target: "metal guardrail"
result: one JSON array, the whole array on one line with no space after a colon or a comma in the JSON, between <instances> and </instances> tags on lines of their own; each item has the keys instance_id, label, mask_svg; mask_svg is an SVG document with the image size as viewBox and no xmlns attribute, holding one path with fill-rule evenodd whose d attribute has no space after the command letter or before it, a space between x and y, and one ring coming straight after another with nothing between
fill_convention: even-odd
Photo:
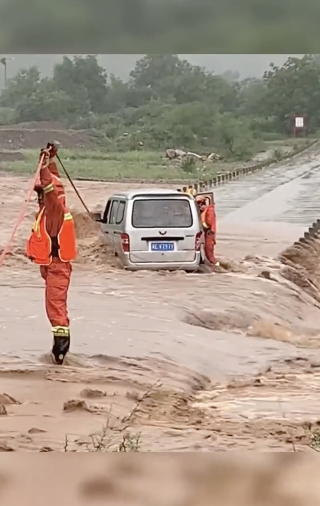
<instances>
[{"instance_id":1,"label":"metal guardrail","mask_svg":"<svg viewBox=\"0 0 320 506\"><path fill-rule=\"evenodd\" d=\"M257 164L244 167L228 172L222 173L208 180L202 181L196 183L188 184L188 186L183 186L180 190L184 192L191 188L195 190L195 192L208 190L237 179L241 177L246 175L255 173L264 169L271 165L294 157L305 151L319 142L318 139L311 142L311 143L293 151L292 153L288 153L284 156L277 159L271 159L261 162Z\"/></svg>"}]
</instances>

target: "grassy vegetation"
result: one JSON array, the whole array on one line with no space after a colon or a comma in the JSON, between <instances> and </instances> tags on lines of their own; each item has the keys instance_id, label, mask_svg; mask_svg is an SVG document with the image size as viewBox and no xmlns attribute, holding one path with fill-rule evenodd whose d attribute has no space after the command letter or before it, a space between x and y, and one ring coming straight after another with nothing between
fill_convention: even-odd
<instances>
[{"instance_id":1,"label":"grassy vegetation","mask_svg":"<svg viewBox=\"0 0 320 506\"><path fill-rule=\"evenodd\" d=\"M201 173L196 171L191 175L177 165L170 163L162 158L164 153L148 151L133 151L121 153L117 152L112 153L108 153L101 151L71 151L61 149L59 154L71 177L76 178L87 178L111 180L133 179L150 180L158 180L165 179L172 180L179 179L188 181L191 178L197 179ZM25 161L15 161L5 162L5 166L6 170L20 174L30 174L34 172L37 164L38 157L38 153L27 149L23 153L25 157ZM234 166L239 166L239 162L229 163L222 162L208 165L208 172L213 175L217 172L225 170L230 170Z\"/></svg>"},{"instance_id":2,"label":"grassy vegetation","mask_svg":"<svg viewBox=\"0 0 320 506\"><path fill-rule=\"evenodd\" d=\"M59 154L72 178L86 178L112 180L136 179L141 180L182 180L191 181L206 177L211 178L217 173L231 170L242 165L246 161L238 162L221 161L207 164L196 163L191 171L178 164L170 163L163 158L164 152L146 151L142 150L123 152L110 152L99 150L91 151L81 150L73 151L61 148ZM19 174L34 174L38 159L38 150L24 150L20 152L26 157L24 161L9 161L4 163L5 170ZM268 141L264 143L265 149L273 156L273 151L279 149L283 146L287 148L291 146L300 145L307 141L303 139L285 139L281 141Z\"/></svg>"}]
</instances>

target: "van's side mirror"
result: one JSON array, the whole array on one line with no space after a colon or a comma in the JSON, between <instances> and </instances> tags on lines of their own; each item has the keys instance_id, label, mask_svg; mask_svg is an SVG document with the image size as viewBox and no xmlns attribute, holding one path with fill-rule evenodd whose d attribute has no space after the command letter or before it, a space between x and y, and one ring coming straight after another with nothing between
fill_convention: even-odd
<instances>
[{"instance_id":1,"label":"van's side mirror","mask_svg":"<svg viewBox=\"0 0 320 506\"><path fill-rule=\"evenodd\" d=\"M91 214L92 218L94 221L102 223L103 222L101 214L102 213L96 212Z\"/></svg>"}]
</instances>

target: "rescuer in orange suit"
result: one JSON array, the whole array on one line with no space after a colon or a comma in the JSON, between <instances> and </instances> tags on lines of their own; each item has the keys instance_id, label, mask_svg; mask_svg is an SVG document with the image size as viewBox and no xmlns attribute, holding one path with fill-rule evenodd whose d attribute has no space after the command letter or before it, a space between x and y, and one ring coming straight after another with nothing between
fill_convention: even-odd
<instances>
[{"instance_id":1,"label":"rescuer in orange suit","mask_svg":"<svg viewBox=\"0 0 320 506\"><path fill-rule=\"evenodd\" d=\"M206 257L210 264L214 265L218 264L214 254L214 250L216 242L216 221L215 204L213 203L208 206L205 199L199 202L199 207L201 220L201 224L203 228L204 234L204 248Z\"/></svg>"},{"instance_id":2,"label":"rescuer in orange suit","mask_svg":"<svg viewBox=\"0 0 320 506\"><path fill-rule=\"evenodd\" d=\"M52 327L53 339L52 352L57 364L62 364L65 356L68 352L70 347L70 325L67 308L67 299L72 269L71 262L77 255L74 223L72 216L66 207L65 193L54 158L57 153L56 145L48 144L45 150L41 150L40 157L44 154L44 160L40 172L39 180L35 187L38 199L39 209L31 234L26 246L26 253L32 262L40 266L40 273L45 282L45 303L47 315Z\"/></svg>"}]
</instances>

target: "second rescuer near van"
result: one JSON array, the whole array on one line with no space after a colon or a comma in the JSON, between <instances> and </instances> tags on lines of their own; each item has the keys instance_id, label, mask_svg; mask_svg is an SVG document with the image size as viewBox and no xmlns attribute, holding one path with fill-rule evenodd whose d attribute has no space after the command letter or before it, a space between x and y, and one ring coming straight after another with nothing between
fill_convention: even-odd
<instances>
[{"instance_id":1,"label":"second rescuer near van","mask_svg":"<svg viewBox=\"0 0 320 506\"><path fill-rule=\"evenodd\" d=\"M201 224L203 228L205 236L205 242L204 246L206 258L212 265L216 265L217 261L215 257L214 251L216 243L216 219L215 204L213 203L209 205L206 204L206 200L205 199L199 202L199 207L201 219Z\"/></svg>"}]
</instances>

